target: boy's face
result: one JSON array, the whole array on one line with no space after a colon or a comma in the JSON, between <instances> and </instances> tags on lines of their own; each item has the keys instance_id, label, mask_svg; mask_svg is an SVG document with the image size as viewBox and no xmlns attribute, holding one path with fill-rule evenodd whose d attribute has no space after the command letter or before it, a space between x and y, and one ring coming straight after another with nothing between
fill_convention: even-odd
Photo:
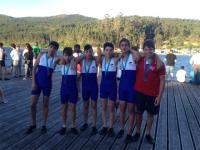
<instances>
[{"instance_id":1,"label":"boy's face","mask_svg":"<svg viewBox=\"0 0 200 150\"><path fill-rule=\"evenodd\" d=\"M70 56L65 53L64 54L63 56L65 61L68 62L69 62L70 58L71 60L72 55Z\"/></svg>"},{"instance_id":2,"label":"boy's face","mask_svg":"<svg viewBox=\"0 0 200 150\"><path fill-rule=\"evenodd\" d=\"M87 50L85 50L86 58L91 59L93 55L93 49L91 48Z\"/></svg>"},{"instance_id":3,"label":"boy's face","mask_svg":"<svg viewBox=\"0 0 200 150\"><path fill-rule=\"evenodd\" d=\"M150 48L146 46L143 51L144 51L144 55L146 58L150 58L153 54L154 53L154 49L152 48Z\"/></svg>"},{"instance_id":4,"label":"boy's face","mask_svg":"<svg viewBox=\"0 0 200 150\"><path fill-rule=\"evenodd\" d=\"M106 56L109 57L111 57L113 54L113 48L108 46L107 46L104 51Z\"/></svg>"},{"instance_id":5,"label":"boy's face","mask_svg":"<svg viewBox=\"0 0 200 150\"><path fill-rule=\"evenodd\" d=\"M77 46L74 47L74 52L79 52L80 50L81 49Z\"/></svg>"},{"instance_id":6,"label":"boy's face","mask_svg":"<svg viewBox=\"0 0 200 150\"><path fill-rule=\"evenodd\" d=\"M128 52L130 48L129 44L125 41L124 41L120 43L120 48L122 52L123 53L124 53Z\"/></svg>"},{"instance_id":7,"label":"boy's face","mask_svg":"<svg viewBox=\"0 0 200 150\"><path fill-rule=\"evenodd\" d=\"M48 49L48 53L50 57L51 55L51 57L55 56L56 52L57 52L57 48L55 46L51 45L50 45Z\"/></svg>"}]
</instances>

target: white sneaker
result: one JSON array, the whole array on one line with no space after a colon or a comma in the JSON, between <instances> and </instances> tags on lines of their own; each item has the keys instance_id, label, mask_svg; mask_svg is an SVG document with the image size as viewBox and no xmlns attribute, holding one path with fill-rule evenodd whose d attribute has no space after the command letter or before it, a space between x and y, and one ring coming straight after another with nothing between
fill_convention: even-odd
<instances>
[{"instance_id":1,"label":"white sneaker","mask_svg":"<svg viewBox=\"0 0 200 150\"><path fill-rule=\"evenodd\" d=\"M23 80L28 80L25 78L23 78Z\"/></svg>"}]
</instances>

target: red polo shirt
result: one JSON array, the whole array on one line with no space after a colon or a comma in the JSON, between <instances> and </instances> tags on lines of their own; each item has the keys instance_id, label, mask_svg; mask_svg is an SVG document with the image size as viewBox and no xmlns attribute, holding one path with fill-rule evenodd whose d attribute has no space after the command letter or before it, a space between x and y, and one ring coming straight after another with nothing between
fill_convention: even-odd
<instances>
[{"instance_id":1,"label":"red polo shirt","mask_svg":"<svg viewBox=\"0 0 200 150\"><path fill-rule=\"evenodd\" d=\"M159 92L160 84L160 76L165 75L165 68L164 64L160 69L157 69L156 64L155 58L153 61L152 66L151 64L145 81L144 63L144 58L142 58L139 62L137 67L136 76L135 90L149 96L158 96Z\"/></svg>"}]
</instances>

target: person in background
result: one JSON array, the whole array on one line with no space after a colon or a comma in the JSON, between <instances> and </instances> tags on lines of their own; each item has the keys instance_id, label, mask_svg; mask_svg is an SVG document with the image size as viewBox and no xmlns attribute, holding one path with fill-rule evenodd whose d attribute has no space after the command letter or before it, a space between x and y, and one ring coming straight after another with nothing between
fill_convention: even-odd
<instances>
[{"instance_id":1,"label":"person in background","mask_svg":"<svg viewBox=\"0 0 200 150\"><path fill-rule=\"evenodd\" d=\"M148 143L152 144L156 143L155 142L150 133L151 133L152 124L153 124L154 115L157 115L159 111L159 108L161 100L165 85L165 67L163 63L161 61L161 65L162 66L158 67L158 60L156 59L155 48L155 44L153 40L145 40L144 44L143 45L144 57L142 57L138 63L136 75L136 82L134 88L136 92L136 104L137 110L136 129L136 133L133 137L133 141L138 141L140 137L140 136L143 114L146 109L147 113L147 123L145 137Z\"/></svg>"},{"instance_id":2,"label":"person in background","mask_svg":"<svg viewBox=\"0 0 200 150\"><path fill-rule=\"evenodd\" d=\"M132 48L131 46L131 50L133 50L138 51L138 47L137 46L133 46Z\"/></svg>"},{"instance_id":3,"label":"person in background","mask_svg":"<svg viewBox=\"0 0 200 150\"><path fill-rule=\"evenodd\" d=\"M192 56L190 60L190 64L193 66L194 74L194 82L195 84L199 84L200 82L200 78L198 74L200 73L200 55L199 51L194 55Z\"/></svg>"},{"instance_id":4,"label":"person in background","mask_svg":"<svg viewBox=\"0 0 200 150\"><path fill-rule=\"evenodd\" d=\"M82 97L81 96L80 92L81 94L81 64L77 64L77 87L79 92L78 93L78 98ZM74 50L73 57L77 58L83 55L82 50L81 52L80 45L79 44L75 44L74 46Z\"/></svg>"},{"instance_id":5,"label":"person in background","mask_svg":"<svg viewBox=\"0 0 200 150\"><path fill-rule=\"evenodd\" d=\"M1 79L3 80L7 79L5 77L6 73L6 69L5 66L6 68L5 63L6 52L5 49L3 47L3 43L0 43L0 67Z\"/></svg>"},{"instance_id":6,"label":"person in background","mask_svg":"<svg viewBox=\"0 0 200 150\"><path fill-rule=\"evenodd\" d=\"M184 66L181 66L179 70L177 71L176 76L178 82L185 82L185 79L187 75L186 71L184 70Z\"/></svg>"},{"instance_id":7,"label":"person in background","mask_svg":"<svg viewBox=\"0 0 200 150\"><path fill-rule=\"evenodd\" d=\"M166 77L167 81L170 75L170 80L172 81L173 80L174 72L174 68L176 61L177 58L175 54L173 54L173 50L169 50L171 51L167 54L165 59L166 63Z\"/></svg>"},{"instance_id":8,"label":"person in background","mask_svg":"<svg viewBox=\"0 0 200 150\"><path fill-rule=\"evenodd\" d=\"M20 56L18 49L17 51L16 46L13 42L11 45L12 50L10 54L12 61L13 68L14 72L14 76L16 79L19 75L19 71L18 73L19 70L18 67L19 69L19 61L20 57L19 54Z\"/></svg>"},{"instance_id":9,"label":"person in background","mask_svg":"<svg viewBox=\"0 0 200 150\"><path fill-rule=\"evenodd\" d=\"M33 62L34 65L34 63L37 58L37 57L41 51L41 50L38 45L38 42L36 42L35 45L32 46L33 51L34 55Z\"/></svg>"},{"instance_id":10,"label":"person in background","mask_svg":"<svg viewBox=\"0 0 200 150\"><path fill-rule=\"evenodd\" d=\"M32 74L33 60L34 55L33 50L29 43L26 43L26 47L23 53L24 59L24 67L25 75L23 79L24 80L26 80L29 76L31 79Z\"/></svg>"},{"instance_id":11,"label":"person in background","mask_svg":"<svg viewBox=\"0 0 200 150\"><path fill-rule=\"evenodd\" d=\"M0 103L5 103L9 102L5 99L4 94L4 93L1 87L0 88Z\"/></svg>"},{"instance_id":12,"label":"person in background","mask_svg":"<svg viewBox=\"0 0 200 150\"><path fill-rule=\"evenodd\" d=\"M19 77L22 77L22 58L23 60L21 49L20 51L20 47L19 44L16 48L17 51L19 55L19 60L18 67L18 71Z\"/></svg>"}]
</instances>

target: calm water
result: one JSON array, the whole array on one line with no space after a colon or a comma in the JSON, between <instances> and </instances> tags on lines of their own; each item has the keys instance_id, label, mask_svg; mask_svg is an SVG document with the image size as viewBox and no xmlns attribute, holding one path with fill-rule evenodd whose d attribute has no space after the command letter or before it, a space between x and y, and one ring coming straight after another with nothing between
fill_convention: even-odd
<instances>
[{"instance_id":1,"label":"calm water","mask_svg":"<svg viewBox=\"0 0 200 150\"><path fill-rule=\"evenodd\" d=\"M191 57L192 56L187 56L177 55L177 61L175 65L175 73L176 73L178 69L182 66L184 66L186 71L188 74L192 71L192 67L189 63L189 61ZM6 59L6 65L8 68L11 64L11 60L10 62L11 59L9 53L10 55L10 50L12 49L6 48L6 52L8 57ZM165 62L164 59L166 56L167 55L160 55L160 56L163 61L164 62ZM58 55L59 55L63 52L60 51L58 51Z\"/></svg>"}]
</instances>

